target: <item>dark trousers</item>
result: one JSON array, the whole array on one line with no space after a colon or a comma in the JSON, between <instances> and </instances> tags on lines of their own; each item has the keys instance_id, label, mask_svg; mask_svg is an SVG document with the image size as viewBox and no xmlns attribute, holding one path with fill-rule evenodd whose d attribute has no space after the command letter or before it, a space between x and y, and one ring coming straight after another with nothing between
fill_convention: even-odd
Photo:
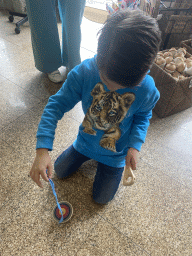
<instances>
[{"instance_id":1,"label":"dark trousers","mask_svg":"<svg viewBox=\"0 0 192 256\"><path fill-rule=\"evenodd\" d=\"M85 0L58 0L59 11L62 23L62 39L60 45L60 41L57 23L56 10L56 4L55 0L26 0L27 13L31 30L31 35L32 45L35 63L36 68L40 71L44 73L50 73L56 70L62 65L68 67L69 71L77 65L81 63L80 53L81 35L81 24L83 16L85 5Z\"/></svg>"},{"instance_id":2,"label":"dark trousers","mask_svg":"<svg viewBox=\"0 0 192 256\"><path fill-rule=\"evenodd\" d=\"M124 169L123 167L121 168L111 167L104 164L98 162L97 171L95 177L95 179L93 185L93 197L94 201L101 204L105 204L112 200L114 197L118 189ZM83 155L76 151L72 145L60 155L55 162L54 166L56 174L57 174L58 178L62 178L66 177L77 170L84 162L89 160L91 159Z\"/></svg>"}]
</instances>

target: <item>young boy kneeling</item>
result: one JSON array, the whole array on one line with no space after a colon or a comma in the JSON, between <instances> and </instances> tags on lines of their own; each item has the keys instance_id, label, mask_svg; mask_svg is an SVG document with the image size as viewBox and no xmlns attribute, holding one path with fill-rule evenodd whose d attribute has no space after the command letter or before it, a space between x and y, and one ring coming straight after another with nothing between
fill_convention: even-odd
<instances>
[{"instance_id":1,"label":"young boy kneeling","mask_svg":"<svg viewBox=\"0 0 192 256\"><path fill-rule=\"evenodd\" d=\"M90 59L84 61L73 69L68 75L67 79L60 90L53 96L51 96L40 121L37 133L37 139L36 156L30 172L31 178L41 187L40 175L47 182L46 168L48 170L48 174L50 178L53 170L53 169L48 151L52 150L53 143L57 122L62 118L64 114L70 110L81 100L85 117L81 125L76 139L72 145L59 156L54 165L55 172L59 178L66 177L76 170L86 161L92 159L96 160L98 164L97 170L93 186L93 199L98 203L105 204L112 200L119 186L125 165L135 170L138 156L141 147L145 140L149 124L149 120L152 116L152 111L160 96L153 79L148 73L159 49L161 38L161 34L155 19L149 16L145 16L139 11L130 11L126 10L115 13L107 20L100 32L98 43L97 55Z\"/></svg>"}]
</instances>

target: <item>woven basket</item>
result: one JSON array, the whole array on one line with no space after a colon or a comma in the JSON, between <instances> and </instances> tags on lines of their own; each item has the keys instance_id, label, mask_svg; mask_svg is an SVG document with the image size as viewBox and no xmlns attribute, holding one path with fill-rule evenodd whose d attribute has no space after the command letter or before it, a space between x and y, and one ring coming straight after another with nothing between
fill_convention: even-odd
<instances>
[{"instance_id":1,"label":"woven basket","mask_svg":"<svg viewBox=\"0 0 192 256\"><path fill-rule=\"evenodd\" d=\"M176 10L179 15L174 15L174 12L172 8L168 8L165 10L160 10L160 14L161 12L163 14L162 18L158 21L159 27L162 33L162 38L161 49L167 49L173 47L178 47L180 46L180 42L189 39L191 34L192 34L192 20L191 11L180 11L183 9L178 9Z\"/></svg>"},{"instance_id":2,"label":"woven basket","mask_svg":"<svg viewBox=\"0 0 192 256\"><path fill-rule=\"evenodd\" d=\"M176 0L174 4L174 8L188 8L192 7L192 1L190 0Z\"/></svg>"},{"instance_id":3,"label":"woven basket","mask_svg":"<svg viewBox=\"0 0 192 256\"><path fill-rule=\"evenodd\" d=\"M167 27L165 31L165 33L182 34L188 34L192 33L192 16L187 16L175 15L171 15L171 16L168 22Z\"/></svg>"},{"instance_id":4,"label":"woven basket","mask_svg":"<svg viewBox=\"0 0 192 256\"><path fill-rule=\"evenodd\" d=\"M192 39L188 39L190 40L182 41L181 43L181 47L185 47L186 48L188 53L192 54Z\"/></svg>"},{"instance_id":5,"label":"woven basket","mask_svg":"<svg viewBox=\"0 0 192 256\"><path fill-rule=\"evenodd\" d=\"M190 107L192 107L192 77L188 77L182 80L178 80L178 81L175 79L169 74L157 65L154 63L151 68L150 75L154 78L155 84L160 93L160 98L156 105L154 109L154 112L161 118L163 118L177 113L186 109ZM189 57L191 56L188 52L185 57Z\"/></svg>"}]
</instances>

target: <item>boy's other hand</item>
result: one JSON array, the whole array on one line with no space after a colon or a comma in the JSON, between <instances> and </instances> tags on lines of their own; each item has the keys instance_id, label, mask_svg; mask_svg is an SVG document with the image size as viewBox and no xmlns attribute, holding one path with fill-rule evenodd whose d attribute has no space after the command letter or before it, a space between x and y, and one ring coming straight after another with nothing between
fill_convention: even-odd
<instances>
[{"instance_id":1,"label":"boy's other hand","mask_svg":"<svg viewBox=\"0 0 192 256\"><path fill-rule=\"evenodd\" d=\"M129 167L127 168L131 167L132 170L136 170L137 163L139 155L139 151L133 148L130 148L128 151L126 158L126 167Z\"/></svg>"},{"instance_id":2,"label":"boy's other hand","mask_svg":"<svg viewBox=\"0 0 192 256\"><path fill-rule=\"evenodd\" d=\"M30 171L30 175L32 179L36 182L39 187L43 188L43 186L40 180L40 176L46 181L48 182L51 177L53 169L52 162L51 164L51 159L48 153L48 149L37 149L36 154L36 158L35 156L34 162ZM46 169L48 169L48 176L47 178Z\"/></svg>"}]
</instances>

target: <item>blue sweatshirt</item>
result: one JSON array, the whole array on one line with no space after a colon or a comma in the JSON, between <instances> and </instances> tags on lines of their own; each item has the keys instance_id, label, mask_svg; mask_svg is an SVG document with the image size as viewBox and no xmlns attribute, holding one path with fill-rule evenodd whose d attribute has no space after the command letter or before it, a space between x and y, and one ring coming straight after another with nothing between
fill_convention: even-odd
<instances>
[{"instance_id":1,"label":"blue sweatshirt","mask_svg":"<svg viewBox=\"0 0 192 256\"><path fill-rule=\"evenodd\" d=\"M107 86L101 82L95 57L84 61L73 69L68 75L67 79L59 91L54 95L50 97L48 103L45 108L38 127L37 136L37 144L36 148L45 148L52 150L54 138L58 120L62 118L64 114L70 110L80 101L82 102L82 108L85 115L84 119L79 127L79 131L76 139L73 144L74 148L82 154L101 163L114 167L124 167L126 154L129 148L134 148L140 151L142 144L145 140L149 124L149 120L152 116L152 110L159 99L160 95L151 76L147 74L139 85L132 88L119 89L115 91L108 90Z\"/></svg>"}]
</instances>

